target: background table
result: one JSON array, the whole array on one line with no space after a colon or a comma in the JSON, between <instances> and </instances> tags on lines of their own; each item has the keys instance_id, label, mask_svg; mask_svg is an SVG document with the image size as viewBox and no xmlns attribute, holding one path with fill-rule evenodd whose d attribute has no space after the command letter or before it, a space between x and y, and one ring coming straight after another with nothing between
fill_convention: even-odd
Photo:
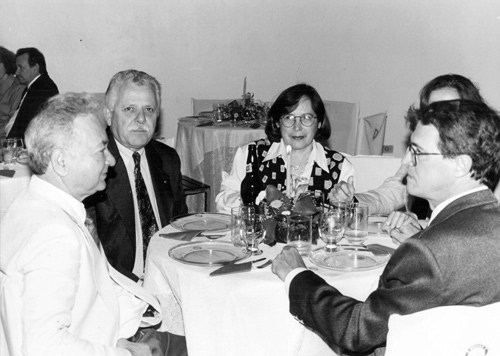
<instances>
[{"instance_id":1,"label":"background table","mask_svg":"<svg viewBox=\"0 0 500 356\"><path fill-rule=\"evenodd\" d=\"M6 211L14 199L20 194L27 189L31 176L31 172L27 164L16 164L4 165L4 163L0 163L0 169L8 168L10 170L14 170L15 172L14 176L11 178L3 176L0 176L0 219L4 215Z\"/></svg>"},{"instance_id":2,"label":"background table","mask_svg":"<svg viewBox=\"0 0 500 356\"><path fill-rule=\"evenodd\" d=\"M260 355L305 355L337 355L317 335L296 321L289 311L289 303L284 284L271 270L270 266L263 269L253 269L249 272L212 277L208 275L215 267L202 267L183 264L168 257L168 250L183 241L161 238L157 232L152 239L148 251L144 286L158 296L162 305L164 320L161 328L178 334L186 334L189 356ZM319 274L344 294L360 300L365 300L372 291L376 289L383 266L375 269L361 272L343 273L317 268L315 272ZM263 256L272 259L282 250L283 244L278 244L273 247L261 244L261 248L264 252ZM378 243L395 247L387 235L370 236L368 243ZM172 227L168 226L159 232L175 231ZM306 259L306 263L309 267L314 265ZM201 241L206 238L195 238Z\"/></svg>"},{"instance_id":3,"label":"background table","mask_svg":"<svg viewBox=\"0 0 500 356\"><path fill-rule=\"evenodd\" d=\"M202 182L211 186L210 206L209 211L215 211L215 197L220 191L222 179L222 171L230 172L232 166L233 158L237 148L255 140L266 137L263 126L257 129L253 129L247 126L233 126L228 122L224 122L219 126L205 126L197 127L200 121L195 119L179 119L176 141L176 148L181 160L181 168L182 174ZM189 196L187 200L189 212L199 212L204 210L204 201L201 195Z\"/></svg>"}]
</instances>

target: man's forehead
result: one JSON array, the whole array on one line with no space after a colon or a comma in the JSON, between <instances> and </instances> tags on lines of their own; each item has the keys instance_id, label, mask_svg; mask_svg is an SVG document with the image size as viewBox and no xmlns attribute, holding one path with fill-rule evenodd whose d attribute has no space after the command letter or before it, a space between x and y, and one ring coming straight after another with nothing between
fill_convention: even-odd
<instances>
[{"instance_id":1,"label":"man's forehead","mask_svg":"<svg viewBox=\"0 0 500 356\"><path fill-rule=\"evenodd\" d=\"M424 125L419 122L415 130L411 136L411 144L418 147L426 149L434 149L438 148L439 138L439 133L437 129L432 125Z\"/></svg>"}]
</instances>

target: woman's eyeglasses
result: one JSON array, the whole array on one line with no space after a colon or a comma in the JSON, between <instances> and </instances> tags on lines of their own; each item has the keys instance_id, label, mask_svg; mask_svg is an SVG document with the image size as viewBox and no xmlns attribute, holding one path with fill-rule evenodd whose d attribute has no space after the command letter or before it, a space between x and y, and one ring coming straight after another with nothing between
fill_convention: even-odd
<instances>
[{"instance_id":1,"label":"woman's eyeglasses","mask_svg":"<svg viewBox=\"0 0 500 356\"><path fill-rule=\"evenodd\" d=\"M281 123L286 127L290 127L294 126L297 118L300 119L300 123L305 127L309 127L313 125L314 121L314 120L318 118L316 117L311 114L295 115L290 114L286 115L281 116Z\"/></svg>"}]
</instances>

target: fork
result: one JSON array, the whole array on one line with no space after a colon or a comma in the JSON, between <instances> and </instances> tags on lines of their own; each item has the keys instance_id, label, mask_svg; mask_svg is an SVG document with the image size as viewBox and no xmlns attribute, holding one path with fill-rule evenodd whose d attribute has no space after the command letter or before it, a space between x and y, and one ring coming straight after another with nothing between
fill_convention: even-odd
<instances>
[{"instance_id":1,"label":"fork","mask_svg":"<svg viewBox=\"0 0 500 356\"><path fill-rule=\"evenodd\" d=\"M259 266L258 266L255 268L261 269L266 267L270 265L271 263L272 265L273 260L269 259L271 260L269 260L263 264Z\"/></svg>"}]
</instances>

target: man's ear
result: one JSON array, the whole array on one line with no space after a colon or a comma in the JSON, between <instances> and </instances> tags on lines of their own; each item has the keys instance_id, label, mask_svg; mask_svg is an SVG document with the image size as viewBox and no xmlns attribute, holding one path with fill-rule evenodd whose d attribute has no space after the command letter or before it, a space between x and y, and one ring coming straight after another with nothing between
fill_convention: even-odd
<instances>
[{"instance_id":1,"label":"man's ear","mask_svg":"<svg viewBox=\"0 0 500 356\"><path fill-rule=\"evenodd\" d=\"M455 175L458 177L462 177L466 175L470 174L472 167L472 158L468 155L460 155L454 158L456 164Z\"/></svg>"},{"instance_id":2,"label":"man's ear","mask_svg":"<svg viewBox=\"0 0 500 356\"><path fill-rule=\"evenodd\" d=\"M65 176L68 174L67 163L66 161L67 155L65 151L59 148L55 148L50 157L50 161L54 171L60 176Z\"/></svg>"},{"instance_id":3,"label":"man's ear","mask_svg":"<svg viewBox=\"0 0 500 356\"><path fill-rule=\"evenodd\" d=\"M110 126L111 126L111 124L112 112L108 109L110 108L105 107L104 109L104 113L107 125Z\"/></svg>"}]
</instances>

